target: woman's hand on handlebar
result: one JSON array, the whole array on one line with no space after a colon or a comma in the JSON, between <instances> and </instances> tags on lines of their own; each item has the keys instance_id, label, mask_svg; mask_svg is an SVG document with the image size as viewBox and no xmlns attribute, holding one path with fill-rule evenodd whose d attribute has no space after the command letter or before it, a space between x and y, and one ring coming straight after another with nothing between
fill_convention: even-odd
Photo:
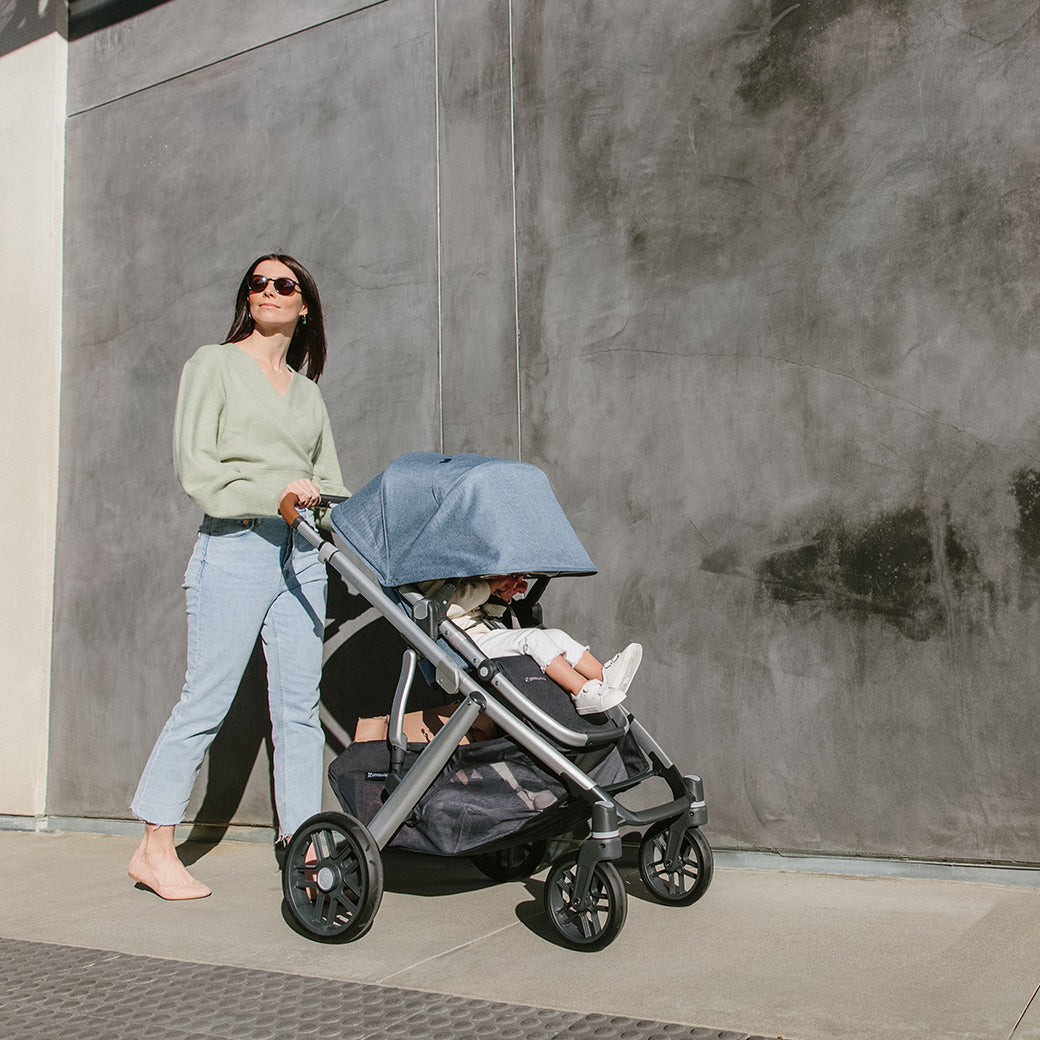
<instances>
[{"instance_id":1,"label":"woman's hand on handlebar","mask_svg":"<svg viewBox=\"0 0 1040 1040\"><path fill-rule=\"evenodd\" d=\"M282 504L288 495L294 494L299 505L304 508L312 508L319 503L321 494L319 486L307 478L301 478L289 483L280 494L278 501L279 511L281 511Z\"/></svg>"}]
</instances>

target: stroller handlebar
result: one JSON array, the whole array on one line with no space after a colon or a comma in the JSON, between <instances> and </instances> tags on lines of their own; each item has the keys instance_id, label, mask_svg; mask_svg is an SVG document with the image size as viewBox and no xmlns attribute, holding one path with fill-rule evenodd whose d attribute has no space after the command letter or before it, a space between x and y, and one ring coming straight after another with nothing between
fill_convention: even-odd
<instances>
[{"instance_id":1,"label":"stroller handlebar","mask_svg":"<svg viewBox=\"0 0 1040 1040\"><path fill-rule=\"evenodd\" d=\"M284 497L280 504L279 511L282 517L288 525L292 526L301 518L298 509L299 498L295 493L291 492ZM346 500L347 496L335 495L321 495L318 505L322 507L330 507Z\"/></svg>"},{"instance_id":2,"label":"stroller handlebar","mask_svg":"<svg viewBox=\"0 0 1040 1040\"><path fill-rule=\"evenodd\" d=\"M297 508L299 500L298 496L294 493L290 492L282 500L279 506L279 511L282 517L288 525L293 526L296 521L300 518Z\"/></svg>"}]
</instances>

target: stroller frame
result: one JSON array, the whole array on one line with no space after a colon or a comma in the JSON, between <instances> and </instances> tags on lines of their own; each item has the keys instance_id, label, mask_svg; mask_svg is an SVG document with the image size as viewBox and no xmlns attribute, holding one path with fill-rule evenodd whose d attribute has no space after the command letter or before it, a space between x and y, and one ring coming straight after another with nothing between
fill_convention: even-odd
<instances>
[{"instance_id":1,"label":"stroller frame","mask_svg":"<svg viewBox=\"0 0 1040 1040\"><path fill-rule=\"evenodd\" d=\"M591 733L569 729L529 700L445 613L454 585L447 583L430 599L412 585L395 590L402 600L397 603L357 560L329 541L297 510L297 500L290 494L280 509L286 522L317 550L322 561L334 570L394 627L407 644L389 718L390 769L384 788L385 800L367 826L347 814L323 813L306 822L292 838L283 867L283 891L289 914L303 933L318 941L341 942L358 938L369 930L383 892L380 856L458 748L479 714L483 713L588 806L592 830L575 854L565 855L550 871L544 898L551 923L566 944L585 950L602 949L619 934L626 915L625 889L612 863L623 855L620 827L649 828L640 850L640 874L655 898L671 905L688 905L704 895L713 871L711 848L697 829L708 821L701 777L682 774L644 727L619 705L605 713L611 723ZM459 704L406 772L403 721L420 656L435 669L436 683L449 697L462 696ZM651 767L619 784L599 785L559 748L580 752L614 745L629 733ZM638 812L625 807L614 796L654 776L665 780L672 799ZM538 867L543 844L536 855L473 857L489 876L500 880L524 876ZM526 599L534 607L548 579L541 579ZM459 665L459 657L473 669L473 676ZM437 643L438 637L450 647L454 656ZM480 859L491 860L490 870L481 865Z\"/></svg>"}]
</instances>

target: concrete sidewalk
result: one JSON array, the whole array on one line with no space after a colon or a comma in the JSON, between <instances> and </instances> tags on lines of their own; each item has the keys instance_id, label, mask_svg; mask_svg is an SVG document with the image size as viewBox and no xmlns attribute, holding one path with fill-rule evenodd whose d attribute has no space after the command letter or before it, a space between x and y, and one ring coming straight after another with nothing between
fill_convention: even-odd
<instances>
[{"instance_id":1,"label":"concrete sidewalk","mask_svg":"<svg viewBox=\"0 0 1040 1040\"><path fill-rule=\"evenodd\" d=\"M170 904L135 886L124 871L137 839L99 834L0 832L0 938L209 965L218 965L570 1012L679 1024L735 1034L808 1040L1040 1040L1040 888L941 880L855 877L734 867L720 854L713 883L702 901L686 909L655 904L643 888L632 856L619 863L629 896L628 922L615 942L601 953L583 954L555 945L542 919L540 875L528 882L490 884L469 862L391 853L384 857L387 885L372 931L355 943L323 946L295 934L282 919L280 879L270 846L227 840L209 849L191 868L215 893L201 902ZM14 1002L0 992L0 1014ZM596 1036L624 1035L603 1029Z\"/></svg>"}]
</instances>

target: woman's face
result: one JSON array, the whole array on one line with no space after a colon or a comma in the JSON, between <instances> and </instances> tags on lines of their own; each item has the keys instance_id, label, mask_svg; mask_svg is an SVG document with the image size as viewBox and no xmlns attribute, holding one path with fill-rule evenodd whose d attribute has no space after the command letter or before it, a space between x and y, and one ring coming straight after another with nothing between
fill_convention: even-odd
<instances>
[{"instance_id":1,"label":"woman's face","mask_svg":"<svg viewBox=\"0 0 1040 1040\"><path fill-rule=\"evenodd\" d=\"M248 303L250 313L256 325L263 327L294 327L299 318L306 314L308 309L298 284L294 287L291 295L283 295L276 287L276 280L286 279L296 283L294 272L283 263L275 260L262 260L253 270L251 278L261 276L268 279L263 289L258 291L249 290Z\"/></svg>"}]
</instances>

